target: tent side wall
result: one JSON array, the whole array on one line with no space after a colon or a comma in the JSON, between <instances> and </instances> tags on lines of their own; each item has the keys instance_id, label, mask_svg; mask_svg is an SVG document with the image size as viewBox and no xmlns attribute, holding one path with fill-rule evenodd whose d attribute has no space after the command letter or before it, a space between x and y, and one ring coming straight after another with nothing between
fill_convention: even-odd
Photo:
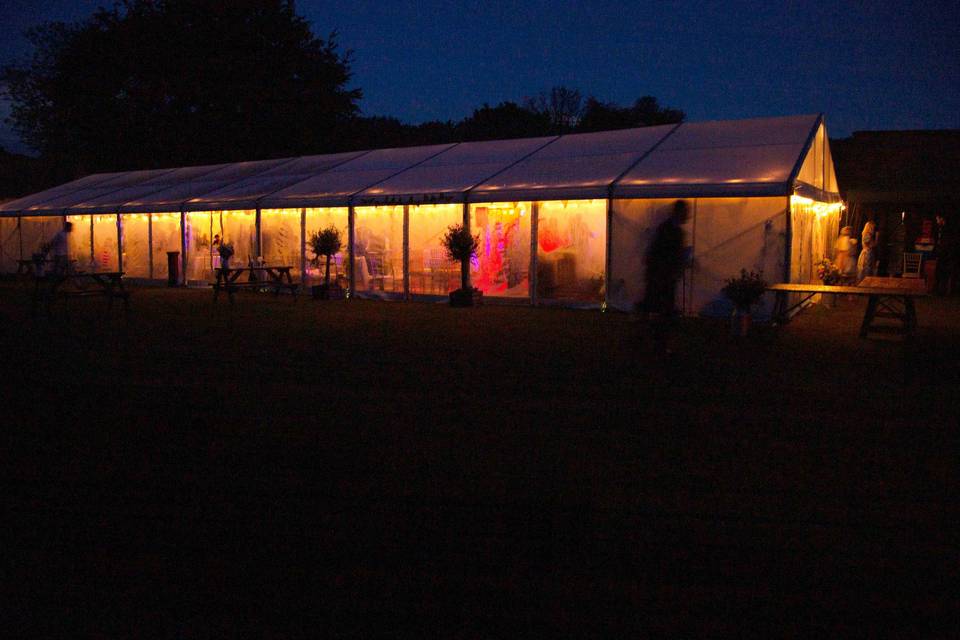
<instances>
[{"instance_id":1,"label":"tent side wall","mask_svg":"<svg viewBox=\"0 0 960 640\"><path fill-rule=\"evenodd\" d=\"M783 197L763 197L759 198L700 198L689 200L691 215L685 230L688 243L692 246L693 265L685 270L683 280L678 289L678 304L686 314L728 315L733 308L720 292L726 279L736 276L742 268L762 272L769 282L779 282L783 280L787 229L787 199ZM609 300L611 307L629 311L644 295L644 255L658 225L670 216L675 198L665 199L618 199L613 202L612 249ZM772 301L765 300L760 313L768 312Z\"/></svg>"},{"instance_id":2,"label":"tent side wall","mask_svg":"<svg viewBox=\"0 0 960 640\"><path fill-rule=\"evenodd\" d=\"M0 217L0 273L15 273L18 266L17 261L21 259L20 252L20 239L19 218L15 217Z\"/></svg>"}]
</instances>

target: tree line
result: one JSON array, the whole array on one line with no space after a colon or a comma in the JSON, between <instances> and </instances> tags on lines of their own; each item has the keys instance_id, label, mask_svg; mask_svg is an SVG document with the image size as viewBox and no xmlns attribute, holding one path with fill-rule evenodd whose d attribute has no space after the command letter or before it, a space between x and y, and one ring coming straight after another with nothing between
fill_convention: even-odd
<instances>
[{"instance_id":1,"label":"tree line","mask_svg":"<svg viewBox=\"0 0 960 640\"><path fill-rule=\"evenodd\" d=\"M655 97L645 95L627 107L603 101L567 87L556 87L520 101L481 106L461 120L406 124L393 117L365 116L360 112L361 89L350 87L352 52L340 50L336 32L318 38L288 0L125 0L76 24L45 23L27 32L33 55L0 68L0 89L11 104L10 124L40 157L29 160L0 151L0 195L11 195L99 171L155 168L293 156L371 148L525 137L616 129L679 122L685 117L682 111L661 106Z\"/></svg>"}]
</instances>

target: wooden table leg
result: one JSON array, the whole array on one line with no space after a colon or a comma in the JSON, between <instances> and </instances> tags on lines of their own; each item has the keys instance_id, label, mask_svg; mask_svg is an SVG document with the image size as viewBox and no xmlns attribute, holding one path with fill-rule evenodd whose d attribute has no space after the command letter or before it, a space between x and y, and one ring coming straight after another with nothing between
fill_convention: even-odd
<instances>
[{"instance_id":1,"label":"wooden table leg","mask_svg":"<svg viewBox=\"0 0 960 640\"><path fill-rule=\"evenodd\" d=\"M878 296L874 295L869 295L867 305L859 336L863 338L867 337L869 329L873 321L875 315L878 302Z\"/></svg>"},{"instance_id":2,"label":"wooden table leg","mask_svg":"<svg viewBox=\"0 0 960 640\"><path fill-rule=\"evenodd\" d=\"M915 307L913 299L907 295L904 299L905 313L905 324L907 332L911 332L917 327L917 321Z\"/></svg>"}]
</instances>

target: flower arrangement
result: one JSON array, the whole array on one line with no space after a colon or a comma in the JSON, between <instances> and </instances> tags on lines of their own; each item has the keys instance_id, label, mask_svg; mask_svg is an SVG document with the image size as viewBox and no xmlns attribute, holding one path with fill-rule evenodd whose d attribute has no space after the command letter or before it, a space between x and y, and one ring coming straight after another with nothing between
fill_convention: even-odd
<instances>
[{"instance_id":1,"label":"flower arrangement","mask_svg":"<svg viewBox=\"0 0 960 640\"><path fill-rule=\"evenodd\" d=\"M837 265L827 258L824 258L817 266L817 275L824 285L836 285L840 283L843 278Z\"/></svg>"},{"instance_id":2,"label":"flower arrangement","mask_svg":"<svg viewBox=\"0 0 960 640\"><path fill-rule=\"evenodd\" d=\"M758 273L741 269L739 277L729 278L721 291L735 306L740 312L748 312L752 306L760 300L766 289L767 283L762 276L762 271Z\"/></svg>"}]
</instances>

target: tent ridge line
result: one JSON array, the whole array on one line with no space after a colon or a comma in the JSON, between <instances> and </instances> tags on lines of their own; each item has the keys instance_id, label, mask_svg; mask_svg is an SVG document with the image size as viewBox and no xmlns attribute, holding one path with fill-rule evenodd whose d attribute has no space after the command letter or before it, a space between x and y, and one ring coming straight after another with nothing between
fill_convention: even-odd
<instances>
[{"instance_id":1,"label":"tent ridge line","mask_svg":"<svg viewBox=\"0 0 960 640\"><path fill-rule=\"evenodd\" d=\"M94 188L101 182L106 182L113 178L108 178L108 179L94 183L93 185L72 190L60 196L52 196L36 203L37 205L54 200L82 192L85 188ZM130 187L135 186L140 183L134 183L133 185L129 185L109 190L106 192L97 196L98 198L109 195ZM61 213L55 215L68 215L67 212L72 205L68 205L59 210ZM159 177L176 171L176 168L171 168L155 177ZM49 215L51 214L38 213L36 215ZM22 210L17 213L23 216L23 212ZM120 172L121 175L131 172ZM78 215L88 215L88 213L82 213ZM92 211L90 214L94 214Z\"/></svg>"},{"instance_id":2,"label":"tent ridge line","mask_svg":"<svg viewBox=\"0 0 960 640\"><path fill-rule=\"evenodd\" d=\"M644 153L633 162L610 182L607 186L608 198L612 199L614 191L621 180L631 171L635 168L658 148L683 125L683 122L678 123L658 141L653 145Z\"/></svg>"},{"instance_id":3,"label":"tent ridge line","mask_svg":"<svg viewBox=\"0 0 960 640\"><path fill-rule=\"evenodd\" d=\"M98 199L124 190L125 189L137 186L143 183L137 182L132 185L128 185L107 191L106 193L101 194L96 197ZM177 170L177 168L171 168L156 176L155 177L157 178L168 175ZM73 215L97 215L95 211L82 212ZM71 206L65 206L62 215L68 215L67 211L71 210ZM114 207L114 210L109 213L119 213L115 210L119 207ZM142 181L146 182L154 178ZM84 204L82 202L77 204Z\"/></svg>"},{"instance_id":4,"label":"tent ridge line","mask_svg":"<svg viewBox=\"0 0 960 640\"><path fill-rule=\"evenodd\" d=\"M790 142L779 142L757 143L734 144L705 146L686 147L667 149L663 151L668 152L675 151L677 152L690 151L713 150L735 149L742 148L789 146L796 144L795 140Z\"/></svg>"},{"instance_id":5,"label":"tent ridge line","mask_svg":"<svg viewBox=\"0 0 960 640\"><path fill-rule=\"evenodd\" d=\"M551 139L504 167L474 184L467 189L461 192L465 203L469 200L469 195L478 187L488 182L497 176L518 165L557 141L565 136L562 135L556 135Z\"/></svg>"},{"instance_id":6,"label":"tent ridge line","mask_svg":"<svg viewBox=\"0 0 960 640\"><path fill-rule=\"evenodd\" d=\"M788 178L788 185L791 189L797 178L802 167L803 162L812 145L818 131L824 120L824 116L822 112L817 115L813 126L808 136L806 141L801 149L801 152Z\"/></svg>"},{"instance_id":7,"label":"tent ridge line","mask_svg":"<svg viewBox=\"0 0 960 640\"><path fill-rule=\"evenodd\" d=\"M366 186L350 194L347 198L348 206L354 206L354 197L366 190L371 188L407 171L421 165L426 162L462 144L462 142L456 142L449 145L435 153L430 155L411 165L407 166L380 180Z\"/></svg>"},{"instance_id":8,"label":"tent ridge line","mask_svg":"<svg viewBox=\"0 0 960 640\"><path fill-rule=\"evenodd\" d=\"M79 192L88 187L97 185L101 182L104 182L108 179L103 179L94 182L86 187L76 187L68 190L59 197L63 197ZM3 214L11 216L19 216L23 215L25 210L21 209L2 209L3 205L0 205L0 214ZM58 195L52 195L37 202L36 205L39 205L45 202L58 198ZM32 195L38 195L35 193L33 194L28 194L14 200L12 202L29 197ZM81 180L90 176L84 176L75 180ZM101 175L110 175L108 172ZM51 189L55 189L57 187L51 187ZM91 175L99 175L97 174L88 174ZM38 193L43 193L42 191Z\"/></svg>"},{"instance_id":9,"label":"tent ridge line","mask_svg":"<svg viewBox=\"0 0 960 640\"><path fill-rule=\"evenodd\" d=\"M239 179L220 186L211 190L203 192L185 200L179 204L184 211L188 203L203 195L233 186L250 178L255 177L272 170L294 162L300 158L293 157L272 166ZM242 164L242 163L230 163L231 165Z\"/></svg>"},{"instance_id":10,"label":"tent ridge line","mask_svg":"<svg viewBox=\"0 0 960 640\"><path fill-rule=\"evenodd\" d=\"M360 159L376 150L374 149L368 149L352 157L346 159L316 173L313 173L306 177L272 191L259 197L255 202L255 207L260 208L262 200L281 191L295 186L301 183L319 176L326 174L334 169L354 160ZM295 160L301 159L298 157L292 159Z\"/></svg>"},{"instance_id":11,"label":"tent ridge line","mask_svg":"<svg viewBox=\"0 0 960 640\"><path fill-rule=\"evenodd\" d=\"M158 193L174 186L174 184L167 184L157 189L144 194L140 197L146 197ZM214 165L214 167L207 171L196 177L201 178L222 168L222 165ZM132 201L127 201L118 205L118 209L121 209ZM180 167L172 169L170 173L172 173L188 167ZM165 172L164 176L169 175ZM103 195L109 195L108 193Z\"/></svg>"}]
</instances>

